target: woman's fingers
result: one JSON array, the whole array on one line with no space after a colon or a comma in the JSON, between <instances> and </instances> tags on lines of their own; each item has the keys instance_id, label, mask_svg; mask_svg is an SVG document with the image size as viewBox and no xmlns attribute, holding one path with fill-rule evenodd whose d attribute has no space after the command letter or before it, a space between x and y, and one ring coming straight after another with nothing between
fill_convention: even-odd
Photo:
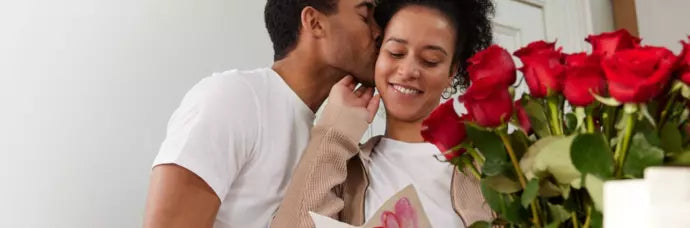
<instances>
[{"instance_id":1,"label":"woman's fingers","mask_svg":"<svg viewBox=\"0 0 690 228\"><path fill-rule=\"evenodd\" d=\"M370 87L367 87L367 88L360 97L361 100L365 102L363 103L368 103L371 98L372 97L374 93L374 89Z\"/></svg>"},{"instance_id":2,"label":"woman's fingers","mask_svg":"<svg viewBox=\"0 0 690 228\"><path fill-rule=\"evenodd\" d=\"M373 122L374 117L376 114L378 110L380 103L380 94L376 94L369 100L366 108L368 112L368 121L369 123Z\"/></svg>"},{"instance_id":3,"label":"woman's fingers","mask_svg":"<svg viewBox=\"0 0 690 228\"><path fill-rule=\"evenodd\" d=\"M338 82L337 81L336 85L342 86L346 88L350 88L350 90L353 90L356 85L356 84L353 77L349 75L346 76Z\"/></svg>"},{"instance_id":4,"label":"woman's fingers","mask_svg":"<svg viewBox=\"0 0 690 228\"><path fill-rule=\"evenodd\" d=\"M353 92L354 94L357 98L361 98L363 94L365 94L369 88L364 86L361 86L358 88Z\"/></svg>"}]
</instances>

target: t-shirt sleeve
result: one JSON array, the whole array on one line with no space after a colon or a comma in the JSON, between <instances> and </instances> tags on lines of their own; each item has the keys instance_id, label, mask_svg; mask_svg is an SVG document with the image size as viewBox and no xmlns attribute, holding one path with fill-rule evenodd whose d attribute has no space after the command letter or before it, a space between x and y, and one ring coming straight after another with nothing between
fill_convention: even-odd
<instances>
[{"instance_id":1,"label":"t-shirt sleeve","mask_svg":"<svg viewBox=\"0 0 690 228\"><path fill-rule=\"evenodd\" d=\"M185 96L181 104L171 117L168 126L166 137L154 162L153 166L164 164L175 164L185 168L199 176L211 187L222 202L228 192L229 188L238 175L243 166L251 156L257 138L259 126L258 118L259 114L255 95L247 83L239 78L233 78L212 76L203 80L193 87Z\"/></svg>"}]
</instances>

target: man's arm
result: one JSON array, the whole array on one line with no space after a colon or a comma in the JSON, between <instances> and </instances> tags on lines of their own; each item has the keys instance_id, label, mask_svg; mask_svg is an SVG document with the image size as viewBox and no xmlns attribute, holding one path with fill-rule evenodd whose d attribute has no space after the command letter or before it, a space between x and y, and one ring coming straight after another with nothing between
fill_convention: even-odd
<instances>
[{"instance_id":1,"label":"man's arm","mask_svg":"<svg viewBox=\"0 0 690 228\"><path fill-rule=\"evenodd\" d=\"M145 227L212 227L215 217L233 182L250 154L258 136L258 103L251 96L254 92L252 87L241 77L212 76L204 79L198 83L187 93L169 121L165 138L154 161L145 216Z\"/></svg>"},{"instance_id":2,"label":"man's arm","mask_svg":"<svg viewBox=\"0 0 690 228\"><path fill-rule=\"evenodd\" d=\"M304 228L315 227L308 212L312 211L336 219L345 205L336 188L344 182L347 176L347 161L356 155L359 151L358 143L363 134L378 108L378 96L372 97L373 89L361 88L354 92L355 83L351 77L346 77L333 87L329 96L329 101L320 119L312 131L310 140L289 184L284 198L271 225L274 228Z\"/></svg>"},{"instance_id":3,"label":"man's arm","mask_svg":"<svg viewBox=\"0 0 690 228\"><path fill-rule=\"evenodd\" d=\"M146 207L144 222L144 228L163 228L186 227L212 227L220 205L220 200L208 184L195 174L188 170L178 165L168 164L170 165L159 165L153 168Z\"/></svg>"}]
</instances>

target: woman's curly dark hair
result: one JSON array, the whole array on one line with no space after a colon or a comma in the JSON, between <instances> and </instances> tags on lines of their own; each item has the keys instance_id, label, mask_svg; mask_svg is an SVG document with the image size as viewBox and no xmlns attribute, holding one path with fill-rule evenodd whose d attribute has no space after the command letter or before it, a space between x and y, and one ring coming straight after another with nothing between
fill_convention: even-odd
<instances>
[{"instance_id":1,"label":"woman's curly dark hair","mask_svg":"<svg viewBox=\"0 0 690 228\"><path fill-rule=\"evenodd\" d=\"M456 28L456 48L452 63L459 66L458 73L453 76L453 80L450 91L443 92L446 98L455 93L460 89L466 88L469 83L467 69L468 64L467 60L476 53L490 46L493 41L491 17L494 15L494 5L491 0L380 0L376 8L375 17L378 24L384 29L392 17L399 11L405 7L412 5L428 7L438 10L447 16Z\"/></svg>"}]
</instances>

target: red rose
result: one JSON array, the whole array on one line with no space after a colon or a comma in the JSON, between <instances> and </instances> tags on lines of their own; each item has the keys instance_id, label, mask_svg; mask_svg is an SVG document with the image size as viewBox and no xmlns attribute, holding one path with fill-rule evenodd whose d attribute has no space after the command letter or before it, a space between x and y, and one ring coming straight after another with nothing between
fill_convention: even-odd
<instances>
[{"instance_id":1,"label":"red rose","mask_svg":"<svg viewBox=\"0 0 690 228\"><path fill-rule=\"evenodd\" d=\"M520 69L523 73L530 91L530 93L533 97L540 98L547 96L549 91L554 92L562 92L564 67L561 62L563 56L560 49L554 49L555 43L547 43L543 41L538 41L530 44L526 47L520 49L513 54L520 58L524 66Z\"/></svg>"},{"instance_id":2,"label":"red rose","mask_svg":"<svg viewBox=\"0 0 690 228\"><path fill-rule=\"evenodd\" d=\"M600 94L605 88L605 77L600 65L601 59L599 55L591 55L589 56L584 53L577 53L566 57L566 70L563 94L570 103L575 106L586 106L590 104L595 100L591 93Z\"/></svg>"},{"instance_id":3,"label":"red rose","mask_svg":"<svg viewBox=\"0 0 690 228\"><path fill-rule=\"evenodd\" d=\"M422 129L421 134L424 140L435 145L444 155L448 161L462 154L465 150L448 151L461 143L465 140L466 136L464 121L455 111L453 105L453 99L451 99L438 106L422 123Z\"/></svg>"},{"instance_id":4,"label":"red rose","mask_svg":"<svg viewBox=\"0 0 690 228\"><path fill-rule=\"evenodd\" d=\"M679 57L679 76L681 80L687 84L690 84L690 43L686 43L685 41L681 41L681 43L683 47L683 49ZM690 39L690 36L687 38Z\"/></svg>"},{"instance_id":5,"label":"red rose","mask_svg":"<svg viewBox=\"0 0 690 228\"><path fill-rule=\"evenodd\" d=\"M513 102L507 86L499 84L485 84L473 83L471 86L461 98L469 114L467 114L473 118L474 122L483 127L496 127L509 120L512 114Z\"/></svg>"},{"instance_id":6,"label":"red rose","mask_svg":"<svg viewBox=\"0 0 690 228\"><path fill-rule=\"evenodd\" d=\"M593 54L600 55L605 57L609 57L618 51L636 48L640 46L641 39L633 36L625 29L621 29L614 32L602 33L598 35L589 35L585 40L591 44L593 49Z\"/></svg>"},{"instance_id":7,"label":"red rose","mask_svg":"<svg viewBox=\"0 0 690 228\"><path fill-rule=\"evenodd\" d=\"M662 47L653 47L650 46L620 51L616 52L610 58L605 58L602 64L608 83L609 91L610 95L619 101L625 103L643 103L656 96L662 91L670 77L675 64L676 58L671 51Z\"/></svg>"},{"instance_id":8,"label":"red rose","mask_svg":"<svg viewBox=\"0 0 690 228\"><path fill-rule=\"evenodd\" d=\"M477 53L473 57L468 60L469 64L468 71L470 79L473 82L490 79L507 86L512 85L516 79L516 68L511 56L506 50L497 45L493 45L482 51Z\"/></svg>"},{"instance_id":9,"label":"red rose","mask_svg":"<svg viewBox=\"0 0 690 228\"><path fill-rule=\"evenodd\" d=\"M585 53L583 52L579 52L581 53L565 54L565 61L566 67L570 68L571 67L579 67L587 65L600 65L600 62L601 58L592 58Z\"/></svg>"},{"instance_id":10,"label":"red rose","mask_svg":"<svg viewBox=\"0 0 690 228\"><path fill-rule=\"evenodd\" d=\"M525 56L534 54L544 50L556 50L555 47L555 42L551 42L551 43L542 40L540 41L536 41L528 44L527 46L520 49L514 52L514 55L518 56Z\"/></svg>"},{"instance_id":11,"label":"red rose","mask_svg":"<svg viewBox=\"0 0 690 228\"><path fill-rule=\"evenodd\" d=\"M514 106L516 110L516 115L520 125L521 129L528 135L531 130L531 123L529 119L528 115L524 108L522 104L522 100L518 100L514 102Z\"/></svg>"}]
</instances>

